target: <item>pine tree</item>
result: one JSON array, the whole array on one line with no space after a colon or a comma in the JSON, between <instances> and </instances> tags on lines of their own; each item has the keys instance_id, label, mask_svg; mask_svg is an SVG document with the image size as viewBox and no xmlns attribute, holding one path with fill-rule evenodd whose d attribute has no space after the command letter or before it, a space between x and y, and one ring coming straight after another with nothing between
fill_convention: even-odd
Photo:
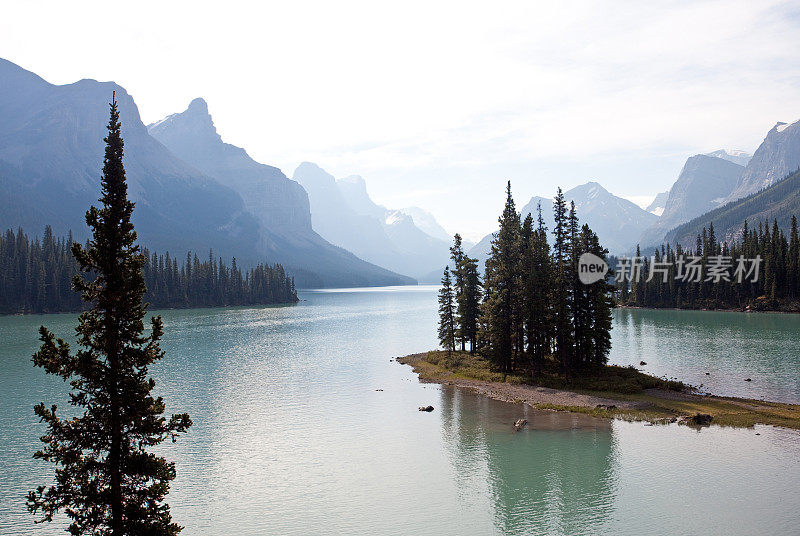
<instances>
[{"instance_id":1,"label":"pine tree","mask_svg":"<svg viewBox=\"0 0 800 536\"><path fill-rule=\"evenodd\" d=\"M150 335L144 336L145 286L142 268L146 260L139 249L131 217L134 206L128 199L123 157L123 144L117 104L114 98L111 104L102 180L102 208L91 207L85 216L93 236L85 248L75 243L72 251L82 271L97 276L89 282L77 276L72 283L91 308L80 315L77 331L80 350L72 355L69 345L42 326L40 330L42 345L33 358L35 366L71 382L70 402L81 414L74 418L60 418L55 405L48 408L42 402L34 409L49 430L41 439L46 445L33 457L57 464L56 483L48 488L40 486L28 495L28 508L34 514L41 514L40 522L51 521L57 512L64 510L71 521L69 532L74 535L99 534L114 536L141 535L175 535L182 529L172 521L169 507L164 501L175 474L175 465L147 450L168 438L187 431L192 422L187 414L173 415L168 421L163 415L165 407L162 399L151 394L155 383L148 375L148 366L164 356L158 344L163 332L161 317L152 317Z\"/></svg>"},{"instance_id":2,"label":"pine tree","mask_svg":"<svg viewBox=\"0 0 800 536\"><path fill-rule=\"evenodd\" d=\"M554 222L553 269L552 308L554 319L556 354L560 364L562 373L567 374L570 369L571 352L572 342L571 338L572 328L570 315L569 296L571 285L571 263L570 232L565 200L561 188L558 189L554 204Z\"/></svg>"},{"instance_id":3,"label":"pine tree","mask_svg":"<svg viewBox=\"0 0 800 536\"><path fill-rule=\"evenodd\" d=\"M553 318L551 307L551 291L553 283L550 247L547 238L547 229L542 214L540 202L537 208L537 228L532 237L533 269L533 290L531 307L529 312L534 330L534 336L528 343L532 343L531 354L534 361L534 371L539 373L545 357L550 351L552 332L554 331Z\"/></svg>"},{"instance_id":4,"label":"pine tree","mask_svg":"<svg viewBox=\"0 0 800 536\"><path fill-rule=\"evenodd\" d=\"M465 349L466 341L466 337L463 318L466 306L465 285L465 278L463 262L465 257L462 246L462 238L457 232L454 236L454 243L450 250L450 257L453 262L453 268L452 272L453 278L453 288L456 305L456 340L460 344L462 353Z\"/></svg>"},{"instance_id":5,"label":"pine tree","mask_svg":"<svg viewBox=\"0 0 800 536\"><path fill-rule=\"evenodd\" d=\"M462 260L462 269L464 280L464 285L463 302L459 303L460 310L459 319L459 329L461 334L462 340L469 343L469 349L470 353L474 353L477 343L481 298L482 296L480 275L478 269L477 259L471 258L465 255Z\"/></svg>"},{"instance_id":6,"label":"pine tree","mask_svg":"<svg viewBox=\"0 0 800 536\"><path fill-rule=\"evenodd\" d=\"M517 344L520 327L518 320L521 307L521 272L520 267L521 239L521 224L511 192L510 180L507 186L507 197L503 213L499 219L500 228L492 240L491 253L486 262L484 285L486 292L483 306L486 328L485 337L489 347L492 360L506 373L512 373L516 364L515 353L520 349Z\"/></svg>"},{"instance_id":7,"label":"pine tree","mask_svg":"<svg viewBox=\"0 0 800 536\"><path fill-rule=\"evenodd\" d=\"M444 349L450 352L455 351L455 314L454 295L449 267L445 266L442 281L442 287L439 291L439 313L440 319L438 333L440 343Z\"/></svg>"},{"instance_id":8,"label":"pine tree","mask_svg":"<svg viewBox=\"0 0 800 536\"><path fill-rule=\"evenodd\" d=\"M794 298L798 297L798 287L800 284L800 267L797 265L800 260L800 238L798 235L798 225L796 216L792 215L790 227L790 232L789 245L785 262L787 271L787 288L789 297Z\"/></svg>"},{"instance_id":9,"label":"pine tree","mask_svg":"<svg viewBox=\"0 0 800 536\"><path fill-rule=\"evenodd\" d=\"M612 312L613 304L613 285L609 284L605 278L589 285L585 285L586 299L586 306L590 313L586 330L588 343L584 357L588 365L596 367L606 364L611 347ZM600 245L598 237L588 226L584 225L581 232L581 241L586 251L593 254L602 259L606 260L608 251Z\"/></svg>"}]
</instances>

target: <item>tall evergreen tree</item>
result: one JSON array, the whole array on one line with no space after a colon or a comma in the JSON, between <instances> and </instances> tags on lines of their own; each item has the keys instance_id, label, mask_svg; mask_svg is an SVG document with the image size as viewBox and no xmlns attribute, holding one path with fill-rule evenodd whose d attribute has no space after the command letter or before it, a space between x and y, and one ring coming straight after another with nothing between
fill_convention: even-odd
<instances>
[{"instance_id":1,"label":"tall evergreen tree","mask_svg":"<svg viewBox=\"0 0 800 536\"><path fill-rule=\"evenodd\" d=\"M438 334L440 343L444 349L450 352L455 350L456 339L455 310L454 295L449 267L445 266L442 281L442 287L439 291L439 325Z\"/></svg>"},{"instance_id":2,"label":"tall evergreen tree","mask_svg":"<svg viewBox=\"0 0 800 536\"><path fill-rule=\"evenodd\" d=\"M797 289L800 282L800 238L798 235L798 225L796 216L792 215L790 227L790 235L786 261L785 262L787 274L787 281L788 297L793 298L798 297Z\"/></svg>"},{"instance_id":3,"label":"tall evergreen tree","mask_svg":"<svg viewBox=\"0 0 800 536\"><path fill-rule=\"evenodd\" d=\"M584 285L583 289L585 293L584 306L589 313L586 317L586 322L583 327L583 336L584 342L581 355L584 365L597 367L606 364L611 347L612 312L613 304L613 287L605 278L589 285ZM588 225L584 225L581 230L580 242L584 251L606 260L608 251L600 245L597 234L590 229Z\"/></svg>"},{"instance_id":4,"label":"tall evergreen tree","mask_svg":"<svg viewBox=\"0 0 800 536\"><path fill-rule=\"evenodd\" d=\"M476 345L478 326L479 308L481 296L481 283L477 265L477 259L471 258L464 253L460 234L455 234L454 242L450 249L451 257L454 267L452 271L453 289L456 306L456 341L461 348L464 352L468 343L470 347L470 352L474 352Z\"/></svg>"},{"instance_id":5,"label":"tall evergreen tree","mask_svg":"<svg viewBox=\"0 0 800 536\"><path fill-rule=\"evenodd\" d=\"M142 269L146 259L140 252L131 218L134 204L128 200L118 108L115 99L111 102L102 179L102 208L91 207L85 217L93 235L86 248L74 243L72 251L82 271L96 276L90 281L75 276L74 286L93 307L80 315L77 331L80 350L72 355L69 345L42 326L40 330L42 345L33 358L35 366L71 382L70 402L80 414L73 418L61 418L55 405L48 408L42 402L34 409L48 429L42 440L45 445L34 457L58 464L55 484L49 487L42 486L28 494L28 508L32 513L41 515L40 521L51 521L57 512L64 510L70 519L69 532L75 535L176 535L182 528L172 521L169 506L163 502L176 473L174 465L148 450L169 437L173 439L192 425L188 414L173 415L167 420L164 416L164 401L151 395L155 383L148 375L148 366L164 356L158 344L163 332L161 317L152 317L150 335L144 336L146 308L143 298L146 289Z\"/></svg>"},{"instance_id":6,"label":"tall evergreen tree","mask_svg":"<svg viewBox=\"0 0 800 536\"><path fill-rule=\"evenodd\" d=\"M505 373L513 372L516 362L515 355L520 349L518 345L518 334L522 327L518 322L521 305L521 272L520 268L521 238L521 224L511 192L510 180L507 185L507 196L504 210L499 220L500 228L492 240L491 253L486 262L484 285L486 291L483 306L487 329L485 334L492 358Z\"/></svg>"},{"instance_id":7,"label":"tall evergreen tree","mask_svg":"<svg viewBox=\"0 0 800 536\"><path fill-rule=\"evenodd\" d=\"M552 321L553 317L551 309L552 269L550 254L550 248L547 238L547 229L542 215L541 202L537 208L537 228L531 232L530 259L530 265L527 274L526 312L527 316L526 322L528 330L527 340L529 356L532 362L534 374L540 373L545 357L550 353L551 335L554 329Z\"/></svg>"},{"instance_id":8,"label":"tall evergreen tree","mask_svg":"<svg viewBox=\"0 0 800 536\"><path fill-rule=\"evenodd\" d=\"M572 261L570 239L570 228L565 201L562 190L558 188L554 203L554 214L553 277L552 299L555 337L555 351L563 373L567 374L570 368L572 337L572 328L570 314L570 291L572 287L571 268Z\"/></svg>"},{"instance_id":9,"label":"tall evergreen tree","mask_svg":"<svg viewBox=\"0 0 800 536\"><path fill-rule=\"evenodd\" d=\"M452 272L453 280L453 287L456 304L456 341L460 344L462 353L464 351L467 340L463 327L464 323L463 318L466 306L464 265L463 265L465 256L462 245L462 238L457 232L454 236L454 242L450 249L450 257L453 262L453 268Z\"/></svg>"},{"instance_id":10,"label":"tall evergreen tree","mask_svg":"<svg viewBox=\"0 0 800 536\"><path fill-rule=\"evenodd\" d=\"M464 281L463 307L460 302L461 311L459 315L459 329L463 340L469 343L469 349L470 353L474 353L477 343L479 318L480 314L480 306L482 294L482 285L478 268L478 260L465 255L462 261L462 266Z\"/></svg>"}]
</instances>

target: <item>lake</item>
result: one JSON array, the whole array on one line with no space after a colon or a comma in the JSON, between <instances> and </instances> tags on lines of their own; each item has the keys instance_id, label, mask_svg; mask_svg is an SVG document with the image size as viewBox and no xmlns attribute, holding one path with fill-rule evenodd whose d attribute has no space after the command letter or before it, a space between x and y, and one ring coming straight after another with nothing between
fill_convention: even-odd
<instances>
[{"instance_id":1,"label":"lake","mask_svg":"<svg viewBox=\"0 0 800 536\"><path fill-rule=\"evenodd\" d=\"M542 412L482 398L462 390L420 384L409 368L391 361L392 357L426 350L436 346L436 287L304 291L296 306L164 311L166 358L151 370L170 411L188 411L195 423L190 433L161 451L177 464L178 475L169 498L175 521L185 526L182 535L346 534L350 535L621 534L795 534L800 521L800 433L761 426L752 429L694 428L599 420L576 414ZM800 315L615 310L612 361L622 364L648 363L642 368L656 374L679 377L716 393L800 402ZM76 315L0 317L0 535L62 534L63 525L34 525L23 504L26 491L49 481L53 467L31 459L42 431L31 409L39 401L64 404L66 385L32 366L29 358L37 346L37 327L42 324L70 338ZM526 415L531 429L512 434L511 423ZM418 405L434 405L433 413L417 412Z\"/></svg>"}]
</instances>

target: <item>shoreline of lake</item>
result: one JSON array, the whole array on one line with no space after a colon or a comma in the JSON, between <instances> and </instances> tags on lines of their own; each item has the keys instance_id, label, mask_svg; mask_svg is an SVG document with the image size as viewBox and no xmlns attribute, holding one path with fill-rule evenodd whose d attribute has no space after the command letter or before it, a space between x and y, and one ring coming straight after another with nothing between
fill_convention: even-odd
<instances>
[{"instance_id":1,"label":"shoreline of lake","mask_svg":"<svg viewBox=\"0 0 800 536\"><path fill-rule=\"evenodd\" d=\"M694 393L687 390L681 391L653 388L637 393L625 394L616 392L561 389L514 381L489 381L449 370L429 361L430 352L425 352L394 358L397 363L411 366L420 382L454 386L468 389L482 396L505 402L526 404L535 409L549 410L588 414L601 418L640 421L656 424L679 422L690 425L705 424L701 415L711 415L710 423L723 426L746 427L761 424L800 430L800 405L759 400Z\"/></svg>"},{"instance_id":2,"label":"shoreline of lake","mask_svg":"<svg viewBox=\"0 0 800 536\"><path fill-rule=\"evenodd\" d=\"M796 315L800 314L800 309L785 310L775 309L755 309L747 307L743 308L688 308L666 307L653 307L633 305L624 305L616 304L613 308L620 309L651 310L656 311L685 311L708 312L721 312L744 313L765 313L788 314Z\"/></svg>"}]
</instances>

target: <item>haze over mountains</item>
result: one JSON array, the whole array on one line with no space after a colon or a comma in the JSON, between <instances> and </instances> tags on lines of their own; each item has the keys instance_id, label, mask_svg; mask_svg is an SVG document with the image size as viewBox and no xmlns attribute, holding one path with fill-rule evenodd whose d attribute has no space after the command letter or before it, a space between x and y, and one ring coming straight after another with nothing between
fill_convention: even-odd
<instances>
[{"instance_id":1,"label":"haze over mountains","mask_svg":"<svg viewBox=\"0 0 800 536\"><path fill-rule=\"evenodd\" d=\"M589 224L612 254L631 254L638 243L645 253L666 242L693 246L696 235L713 220L718 235L729 240L736 238L746 218L753 225L765 219L777 219L780 226L787 226L791 216L800 209L800 177L792 172L800 169L800 121L791 124L779 123L768 132L763 142L752 156L742 150L719 150L689 157L670 191L659 193L645 211L623 199L613 195L596 183L591 182L565 192L565 200L575 200L579 219ZM537 204L541 203L544 219L552 230L552 198L533 197L520 211L523 218L529 213L535 213ZM468 253L482 260L488 255L492 235L487 235Z\"/></svg>"},{"instance_id":2,"label":"haze over mountains","mask_svg":"<svg viewBox=\"0 0 800 536\"><path fill-rule=\"evenodd\" d=\"M800 168L800 121L790 124L779 122L770 130L762 143L752 156L734 189L727 197L726 202L734 201L749 195L774 184Z\"/></svg>"},{"instance_id":3,"label":"haze over mountains","mask_svg":"<svg viewBox=\"0 0 800 536\"><path fill-rule=\"evenodd\" d=\"M71 230L79 241L87 238L83 212L98 199L108 101L115 91L122 118L130 196L137 203L134 218L142 245L179 256L190 250L203 254L211 249L224 258L236 257L241 265L263 262L283 263L301 287L380 285L437 282L448 259L451 236L430 213L416 207L386 208L370 199L365 180L357 174L337 179L315 164L302 163L290 180L280 169L254 161L244 149L222 141L204 99L194 99L185 110L145 127L133 98L116 83L85 80L58 87L6 60L0 59L0 189L0 228L21 227L34 235L50 224L58 236ZM735 237L744 219L776 218L782 226L800 206L798 175L783 179L800 168L800 123L779 123L771 129L752 157L743 151L721 150L689 157L669 191L660 193L646 210L612 193L593 181L564 192L567 201L575 201L579 219L589 224L612 254L631 253L638 242L645 251L665 241L690 243L700 228L713 220L720 236ZM552 198L534 197L520 210L523 217L541 204L547 228L552 229ZM486 236L468 252L483 261L488 253L491 235Z\"/></svg>"},{"instance_id":4,"label":"haze over mountains","mask_svg":"<svg viewBox=\"0 0 800 536\"><path fill-rule=\"evenodd\" d=\"M654 223L659 218L632 202L612 194L596 182L589 182L564 192L564 197L568 205L571 201L575 201L576 211L581 223L587 223L599 236L602 244L613 253L619 253L627 250L640 232ZM519 210L522 220L531 213L536 221L539 203L541 205L542 214L550 235L554 226L553 199L535 196ZM470 256L477 258L482 262L488 256L492 236L490 233L468 252Z\"/></svg>"},{"instance_id":5,"label":"haze over mountains","mask_svg":"<svg viewBox=\"0 0 800 536\"><path fill-rule=\"evenodd\" d=\"M183 160L149 134L130 95L116 83L85 80L58 87L6 60L0 59L0 189L0 228L21 227L33 234L40 234L45 225L52 225L56 234L65 234L71 230L79 241L86 238L85 210L99 198L99 182L109 101L115 91L121 115L125 145L125 160L130 196L136 203L134 219L140 242L151 249L179 256L190 250L203 254L211 249L224 258L236 257L242 265L264 262L281 262L295 275L299 286L344 286L412 283L411 279L366 262L324 240L312 231L305 191L274 168L253 162L242 149L221 143L202 101L195 101L183 117L162 123L157 130L166 141L183 153ZM182 144L168 133L185 127L186 141Z\"/></svg>"},{"instance_id":6,"label":"haze over mountains","mask_svg":"<svg viewBox=\"0 0 800 536\"><path fill-rule=\"evenodd\" d=\"M764 189L699 216L669 231L665 238L665 242L672 244L676 243L693 245L697 236L702 233L703 227L707 228L713 223L716 236L721 240L729 241L740 240L745 220L752 230L766 222L770 226L774 219L786 233L790 226L792 216L800 216L800 171L796 171L788 177Z\"/></svg>"},{"instance_id":7,"label":"haze over mountains","mask_svg":"<svg viewBox=\"0 0 800 536\"><path fill-rule=\"evenodd\" d=\"M645 209L647 211L657 216L661 216L665 208L669 195L669 191L665 191L657 194L653 200Z\"/></svg>"},{"instance_id":8,"label":"haze over mountains","mask_svg":"<svg viewBox=\"0 0 800 536\"><path fill-rule=\"evenodd\" d=\"M432 216L419 209L414 209L424 224L442 238L434 237L422 230L415 222L415 217L403 210L390 210L373 202L367 193L365 181L359 175L337 179L314 163L304 162L295 171L292 177L308 191L311 208L312 226L326 239L354 253L365 260L424 281L429 281L431 272L440 272L447 263L449 255L449 237Z\"/></svg>"},{"instance_id":9,"label":"haze over mountains","mask_svg":"<svg viewBox=\"0 0 800 536\"><path fill-rule=\"evenodd\" d=\"M753 225L765 218L777 219L781 226L787 223L798 207L795 188L796 176L791 182L786 178L800 167L800 121L790 124L780 122L771 129L752 157L742 151L716 151L703 155L696 155L688 159L678 179L671 189L662 214L658 221L641 236L639 242L647 250L662 243L693 245L697 234L713 221L719 236L729 240L736 239L746 219Z\"/></svg>"},{"instance_id":10,"label":"haze over mountains","mask_svg":"<svg viewBox=\"0 0 800 536\"><path fill-rule=\"evenodd\" d=\"M87 237L84 212L99 196L99 178L103 160L105 127L108 120L108 103L115 91L123 123L129 193L137 205L134 218L141 241L151 248L176 252L191 249L202 252L212 248L226 256L244 252L258 237L258 223L246 210L240 197L232 190L202 174L170 153L163 145L148 135L132 98L123 88L114 83L85 80L62 86L56 86L6 60L0 59L0 185L4 194L0 199L0 225L4 228L22 226L30 233L40 233L47 223L60 235L72 230L79 240ZM216 207L212 213L206 209L210 206Z\"/></svg>"},{"instance_id":11,"label":"haze over mountains","mask_svg":"<svg viewBox=\"0 0 800 536\"><path fill-rule=\"evenodd\" d=\"M677 180L670 190L662 212L658 220L641 235L639 242L643 245L659 244L669 230L720 205L732 191L745 168L725 158L700 154L691 157L687 160Z\"/></svg>"},{"instance_id":12,"label":"haze over mountains","mask_svg":"<svg viewBox=\"0 0 800 536\"><path fill-rule=\"evenodd\" d=\"M214 125L205 101L195 98L184 112L173 114L148 126L149 133L183 160L237 192L244 201L245 209L259 221L261 231L256 248L257 253L266 257L280 259L286 264L304 271L337 274L325 283L335 285L369 284L373 277L397 283L408 283L408 279L389 274L386 270L367 264L350 253L329 243L313 230L308 197L302 186L287 177L277 168L256 162L241 148L223 142Z\"/></svg>"}]
</instances>

